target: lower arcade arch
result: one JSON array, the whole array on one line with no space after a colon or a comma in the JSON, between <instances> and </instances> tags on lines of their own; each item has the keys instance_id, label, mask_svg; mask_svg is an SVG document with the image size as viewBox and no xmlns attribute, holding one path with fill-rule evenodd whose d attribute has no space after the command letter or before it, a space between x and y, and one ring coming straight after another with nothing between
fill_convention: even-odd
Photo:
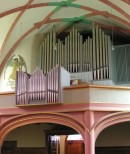
<instances>
[{"instance_id":1,"label":"lower arcade arch","mask_svg":"<svg viewBox=\"0 0 130 154\"><path fill-rule=\"evenodd\" d=\"M104 128L98 135L95 142L95 153L98 154L105 154L109 153L114 154L122 154L120 153L130 154L130 124L130 120L128 120L128 116L126 119L123 119L119 122L115 122L115 124L109 126ZM118 121L120 119L116 120Z\"/></svg>"},{"instance_id":2,"label":"lower arcade arch","mask_svg":"<svg viewBox=\"0 0 130 154\"><path fill-rule=\"evenodd\" d=\"M10 151L9 154L13 154L15 150L15 154L19 153L20 154L24 154L24 149L26 154L32 153L32 151L37 153L37 149L39 154L42 153L46 153L51 154L52 148L56 148L49 143L53 143L53 139L55 140L54 144L55 144L58 149L58 153L56 154L60 154L59 147L59 140L56 140L56 136L60 136L61 140L71 134L81 134L83 137L84 126L83 128L82 124L69 117L69 118L62 114L63 115L51 114L46 113L44 114L37 114L20 116L13 118L12 118L8 121L5 122L1 127L1 132L0 136L2 151L1 149L1 154L8 154L8 153L8 149ZM31 150L29 151L27 152L27 150ZM52 140L51 137L53 138ZM12 149L12 153L11 152Z\"/></svg>"}]
</instances>

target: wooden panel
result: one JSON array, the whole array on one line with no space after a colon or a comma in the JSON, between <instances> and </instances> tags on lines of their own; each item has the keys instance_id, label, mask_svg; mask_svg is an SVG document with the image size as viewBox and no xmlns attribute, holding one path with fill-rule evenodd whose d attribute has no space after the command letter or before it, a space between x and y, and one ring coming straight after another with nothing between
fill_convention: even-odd
<instances>
[{"instance_id":1,"label":"wooden panel","mask_svg":"<svg viewBox=\"0 0 130 154\"><path fill-rule=\"evenodd\" d=\"M129 154L130 152L130 147L97 147L95 151L95 154Z\"/></svg>"},{"instance_id":2,"label":"wooden panel","mask_svg":"<svg viewBox=\"0 0 130 154\"><path fill-rule=\"evenodd\" d=\"M45 148L32 148L28 147L30 148L26 147L27 148L17 148L16 153L13 154L46 154L47 153Z\"/></svg>"},{"instance_id":3,"label":"wooden panel","mask_svg":"<svg viewBox=\"0 0 130 154\"><path fill-rule=\"evenodd\" d=\"M84 154L84 145L83 141L67 141L66 143L65 154Z\"/></svg>"},{"instance_id":4,"label":"wooden panel","mask_svg":"<svg viewBox=\"0 0 130 154\"><path fill-rule=\"evenodd\" d=\"M17 142L15 141L4 141L2 148L2 154L14 154L16 151Z\"/></svg>"}]
</instances>

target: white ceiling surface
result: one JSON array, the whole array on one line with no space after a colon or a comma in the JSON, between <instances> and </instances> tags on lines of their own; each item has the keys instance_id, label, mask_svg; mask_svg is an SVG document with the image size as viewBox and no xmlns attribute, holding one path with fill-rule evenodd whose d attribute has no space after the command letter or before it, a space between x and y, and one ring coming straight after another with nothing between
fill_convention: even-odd
<instances>
[{"instance_id":1,"label":"white ceiling surface","mask_svg":"<svg viewBox=\"0 0 130 154\"><path fill-rule=\"evenodd\" d=\"M94 15L96 16L87 17L86 20L97 21L95 22L101 23L105 25L109 25L121 27L130 30L130 24L129 24L130 18L130 6L128 3L130 0L126 0L126 2L123 1L125 0L105 0L105 2L102 2L102 0L63 0L65 1L57 0L53 1L53 0L1 0L0 3L0 16L0 29L0 48L2 48L0 51L0 67L3 67L3 61L4 61L7 54L12 48L22 36L32 28L34 28L35 29L24 38L26 38L32 35L36 35L38 33L45 33L50 30L53 26L54 25L56 25L56 29L57 31L67 24L67 22L56 22L48 23L48 22L39 27L36 27L36 24L42 21L44 22L44 20L54 9L58 7L59 6L44 6L31 8L27 9L27 7L24 7L25 11L24 10L21 16L13 27L10 34L9 34L7 38L6 37L11 27L14 23L15 20L21 12L20 7L24 6L31 1L32 1L29 5L30 8L30 5L39 4L44 4L52 2L62 2L68 1L68 2L72 1L72 4L78 4L75 6L81 6L81 7L85 6L98 11L106 11L106 14L111 14L117 16L117 19L115 19L108 17L96 14ZM60 18L60 19L65 18L71 18L78 17L92 13L94 13L90 10L87 10L79 8L71 7L61 7L58 11L54 13L50 16L49 17L50 20ZM16 9L16 11L9 14L8 13L7 11L10 11L14 9ZM124 21L128 23L129 25L126 25L121 21L125 22ZM17 47L20 42L16 45L16 49ZM2 49L3 43L5 46ZM11 51L12 54L14 52L12 51ZM2 14L5 13L4 15ZM87 25L86 28L87 30Z\"/></svg>"}]
</instances>

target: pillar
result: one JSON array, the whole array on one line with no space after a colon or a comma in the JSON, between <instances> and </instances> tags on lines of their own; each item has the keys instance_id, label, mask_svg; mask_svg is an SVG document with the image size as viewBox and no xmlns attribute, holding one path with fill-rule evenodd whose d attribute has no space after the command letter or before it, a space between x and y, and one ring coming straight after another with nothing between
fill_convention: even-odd
<instances>
[{"instance_id":1,"label":"pillar","mask_svg":"<svg viewBox=\"0 0 130 154\"><path fill-rule=\"evenodd\" d=\"M88 129L85 130L84 139L85 150L85 154L95 154L95 138L93 124L94 126L94 112L92 111L88 111L86 112L85 112L84 116L85 122L87 127L85 127L89 129L87 130Z\"/></svg>"}]
</instances>

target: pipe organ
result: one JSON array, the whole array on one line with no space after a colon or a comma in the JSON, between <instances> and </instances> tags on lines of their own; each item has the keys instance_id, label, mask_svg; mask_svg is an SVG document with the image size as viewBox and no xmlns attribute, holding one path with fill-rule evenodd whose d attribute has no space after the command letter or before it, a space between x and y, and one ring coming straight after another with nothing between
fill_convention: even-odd
<instances>
[{"instance_id":1,"label":"pipe organ","mask_svg":"<svg viewBox=\"0 0 130 154\"><path fill-rule=\"evenodd\" d=\"M68 72L64 69L58 66L52 69L45 75L41 69L37 68L36 69L33 73L32 75L28 75L28 74L22 71L17 71L16 86L16 104L19 105L43 103L52 103L63 102L63 87L65 86L69 86L70 84L70 73ZM65 81L64 82L64 77L67 80Z\"/></svg>"},{"instance_id":2,"label":"pipe organ","mask_svg":"<svg viewBox=\"0 0 130 154\"><path fill-rule=\"evenodd\" d=\"M111 48L111 43L110 36L106 35L103 30L93 23L92 28L92 34L91 38L89 35L86 39L83 39L83 35L80 34L77 30L73 28L70 32L70 34L66 37L65 37L64 41L61 40L56 38L56 34L55 29L54 29L46 36L40 49L41 56L40 57L41 64L40 65L41 68L45 74L51 69L56 66L61 66L71 73L72 74L76 74L80 75L84 72L90 72L92 77L91 80L97 80L110 79L110 66L109 64Z\"/></svg>"}]
</instances>

